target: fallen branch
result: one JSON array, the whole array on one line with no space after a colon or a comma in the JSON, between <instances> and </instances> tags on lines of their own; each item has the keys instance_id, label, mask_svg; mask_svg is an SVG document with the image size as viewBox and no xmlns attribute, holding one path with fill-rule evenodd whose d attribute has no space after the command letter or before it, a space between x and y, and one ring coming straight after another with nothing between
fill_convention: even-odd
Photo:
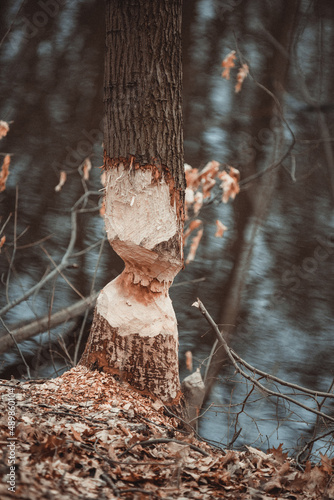
<instances>
[{"instance_id":1,"label":"fallen branch","mask_svg":"<svg viewBox=\"0 0 334 500\"><path fill-rule=\"evenodd\" d=\"M21 342L55 327L83 313L88 309L94 307L98 295L98 291L85 298L75 303L69 307L63 309L55 313L51 316L47 315L32 322L27 325L23 326L11 331L11 333L0 338L0 354L6 352L17 343Z\"/></svg>"}]
</instances>

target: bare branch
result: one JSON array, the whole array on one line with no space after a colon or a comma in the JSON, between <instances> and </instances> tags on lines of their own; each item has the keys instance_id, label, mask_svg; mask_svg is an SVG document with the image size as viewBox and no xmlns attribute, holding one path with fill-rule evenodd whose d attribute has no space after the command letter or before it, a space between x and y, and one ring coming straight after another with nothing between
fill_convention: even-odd
<instances>
[{"instance_id":1,"label":"bare branch","mask_svg":"<svg viewBox=\"0 0 334 500\"><path fill-rule=\"evenodd\" d=\"M1 317L0 318L0 319L4 327L8 333L9 338L10 338L15 345L24 364L27 370L28 379L29 378L31 378L30 371L30 369L28 365L20 348L19 347L13 334L8 328Z\"/></svg>"},{"instance_id":2,"label":"bare branch","mask_svg":"<svg viewBox=\"0 0 334 500\"><path fill-rule=\"evenodd\" d=\"M44 332L49 328L51 329L81 314L88 309L94 306L99 292L95 292L88 297L75 303L69 307L55 313L51 316L47 315L27 325L23 326L11 331L11 333L5 336L0 338L0 354L5 352L18 343L28 339L40 333Z\"/></svg>"},{"instance_id":3,"label":"bare branch","mask_svg":"<svg viewBox=\"0 0 334 500\"><path fill-rule=\"evenodd\" d=\"M92 195L96 195L100 196L99 191L88 191L80 197L74 205L71 210L71 235L69 243L65 253L62 258L60 264L58 264L57 268L52 271L48 274L39 282L24 293L18 298L10 302L8 301L7 305L3 307L0 311L0 316L4 316L9 310L18 305L22 302L26 300L32 295L37 292L48 282L58 275L60 271L64 270L69 264L69 259L72 255L76 240L77 236L77 215L80 211L78 207L87 197ZM15 246L14 249L15 252Z\"/></svg>"},{"instance_id":4,"label":"bare branch","mask_svg":"<svg viewBox=\"0 0 334 500\"><path fill-rule=\"evenodd\" d=\"M234 352L230 349L218 327L206 309L201 301L197 298L197 305L203 315L214 331L220 342L224 348L228 357L238 373L248 380L262 391L268 395L276 397L290 402L310 412L320 416L327 420L334 422L334 418L318 410L312 408L285 394L279 392L273 391L262 384L258 380L247 373L239 367L237 361L241 363L241 357L234 358ZM326 397L333 397L333 394L325 393L315 393L316 396L326 394ZM302 392L309 393L310 390L297 386ZM275 377L276 381L283 384L281 385L287 385L286 382ZM262 371L262 377L270 378L272 376ZM248 370L254 371L254 368L250 364ZM247 363L242 360L242 364ZM255 369L256 371L260 371Z\"/></svg>"}]
</instances>

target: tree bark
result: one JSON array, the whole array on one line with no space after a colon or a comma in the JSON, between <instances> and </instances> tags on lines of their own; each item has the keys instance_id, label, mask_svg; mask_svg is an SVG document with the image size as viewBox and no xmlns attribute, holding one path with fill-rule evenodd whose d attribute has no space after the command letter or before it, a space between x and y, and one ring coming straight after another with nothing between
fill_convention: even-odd
<instances>
[{"instance_id":1,"label":"tree bark","mask_svg":"<svg viewBox=\"0 0 334 500\"><path fill-rule=\"evenodd\" d=\"M106 112L104 167L106 171L105 220L108 239L125 264L124 272L103 289L97 301L93 324L87 346L80 363L92 369L99 369L115 374L141 392L158 397L167 404L176 404L180 396L180 387L178 371L178 340L176 318L168 293L172 281L183 265L182 238L184 214L184 180L181 93L182 89L181 48L181 0L108 0L106 18L105 104Z\"/></svg>"}]
</instances>

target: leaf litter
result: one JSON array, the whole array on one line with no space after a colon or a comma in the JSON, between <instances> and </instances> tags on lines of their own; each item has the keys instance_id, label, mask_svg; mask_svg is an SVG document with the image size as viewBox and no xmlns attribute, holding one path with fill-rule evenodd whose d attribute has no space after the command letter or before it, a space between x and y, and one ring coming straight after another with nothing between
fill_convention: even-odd
<instances>
[{"instance_id":1,"label":"leaf litter","mask_svg":"<svg viewBox=\"0 0 334 500\"><path fill-rule=\"evenodd\" d=\"M56 379L42 381L0 381L1 407L0 498L5 500L15 497L24 500L33 498L70 500L77 499L199 499L208 500L218 498L267 500L271 498L296 500L307 499L334 499L333 460L322 454L320 463L314 466L308 461L304 470L299 470L294 462L282 449L282 445L264 452L251 447L241 451L217 449L198 439L181 425L180 419L166 414L164 405L158 400L154 401L137 393L125 383L118 382L110 375L77 366ZM8 436L8 388L15 388L16 488L15 493L8 492L8 454L6 445Z\"/></svg>"}]
</instances>

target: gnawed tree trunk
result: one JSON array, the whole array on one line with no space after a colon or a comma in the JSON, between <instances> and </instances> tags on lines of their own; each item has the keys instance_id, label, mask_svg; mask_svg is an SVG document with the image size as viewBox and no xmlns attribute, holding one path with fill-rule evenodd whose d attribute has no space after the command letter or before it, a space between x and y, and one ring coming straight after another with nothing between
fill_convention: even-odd
<instances>
[{"instance_id":1,"label":"gnawed tree trunk","mask_svg":"<svg viewBox=\"0 0 334 500\"><path fill-rule=\"evenodd\" d=\"M176 404L181 394L178 367L178 340L176 318L168 292L170 285L183 264L182 238L183 226L184 175L183 158L181 94L181 0L107 0L106 31L105 101L106 107L105 153L104 167L106 171L105 218L108 239L125 264L124 271L101 291L97 303L93 324L88 342L80 363L92 369L98 369L115 374L141 392L158 397L167 404Z\"/></svg>"}]
</instances>

